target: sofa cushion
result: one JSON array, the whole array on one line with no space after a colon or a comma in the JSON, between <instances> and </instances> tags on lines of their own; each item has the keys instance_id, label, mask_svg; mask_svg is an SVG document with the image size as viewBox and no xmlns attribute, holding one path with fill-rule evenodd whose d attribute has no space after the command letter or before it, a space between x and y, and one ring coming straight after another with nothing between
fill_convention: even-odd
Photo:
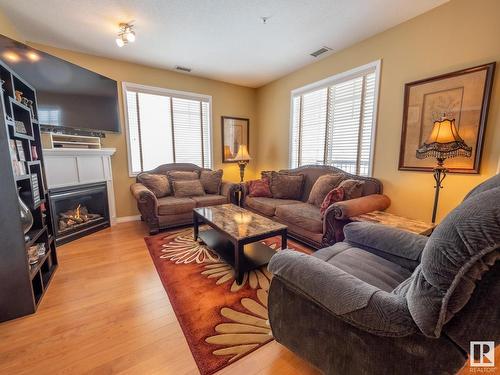
<instances>
[{"instance_id":1,"label":"sofa cushion","mask_svg":"<svg viewBox=\"0 0 500 375\"><path fill-rule=\"evenodd\" d=\"M303 227L312 232L317 233L322 233L323 229L323 224L319 208L309 203L298 203L300 204L286 205L281 205L276 208L275 215L282 220L293 224L299 227Z\"/></svg>"},{"instance_id":2,"label":"sofa cushion","mask_svg":"<svg viewBox=\"0 0 500 375\"><path fill-rule=\"evenodd\" d=\"M272 194L270 189L269 180L268 178L262 178L262 179L250 181L247 182L246 185L248 192L248 196L253 197L272 197Z\"/></svg>"},{"instance_id":3,"label":"sofa cushion","mask_svg":"<svg viewBox=\"0 0 500 375\"><path fill-rule=\"evenodd\" d=\"M171 181L188 180L195 180L199 179L199 171L170 171L166 173L168 177Z\"/></svg>"},{"instance_id":4,"label":"sofa cushion","mask_svg":"<svg viewBox=\"0 0 500 375\"><path fill-rule=\"evenodd\" d=\"M248 197L248 195L245 199L245 204L250 208L263 214L267 216L274 216L276 208L281 205L291 205L303 203L301 201L281 199L262 197Z\"/></svg>"},{"instance_id":5,"label":"sofa cushion","mask_svg":"<svg viewBox=\"0 0 500 375\"><path fill-rule=\"evenodd\" d=\"M332 246L316 251L313 256L333 265L369 284L379 288L387 292L390 292L399 284L411 276L411 272L397 264L359 248L354 247L348 243L344 242L339 242Z\"/></svg>"},{"instance_id":6,"label":"sofa cushion","mask_svg":"<svg viewBox=\"0 0 500 375\"><path fill-rule=\"evenodd\" d=\"M180 198L184 197L188 197L201 196L205 195L205 192L201 183L200 180L182 180L178 181L174 180L173 183L174 196Z\"/></svg>"},{"instance_id":7,"label":"sofa cushion","mask_svg":"<svg viewBox=\"0 0 500 375\"><path fill-rule=\"evenodd\" d=\"M344 175L339 173L340 174L327 174L319 177L314 184L312 188L307 202L316 206L320 207L328 193L338 186L341 181L345 178Z\"/></svg>"},{"instance_id":8,"label":"sofa cushion","mask_svg":"<svg viewBox=\"0 0 500 375\"><path fill-rule=\"evenodd\" d=\"M365 182L360 180L350 179L349 179L342 181L338 186L338 187L342 187L344 190L344 200L349 200L357 198L360 198L363 194L363 186Z\"/></svg>"},{"instance_id":9,"label":"sofa cushion","mask_svg":"<svg viewBox=\"0 0 500 375\"><path fill-rule=\"evenodd\" d=\"M160 198L158 200L158 215L173 215L185 213L190 212L196 207L196 202L189 198L179 198L172 196Z\"/></svg>"},{"instance_id":10,"label":"sofa cushion","mask_svg":"<svg viewBox=\"0 0 500 375\"><path fill-rule=\"evenodd\" d=\"M160 198L171 194L171 190L169 181L166 175L158 174L142 173L137 176L138 181L151 190L156 197Z\"/></svg>"},{"instance_id":11,"label":"sofa cushion","mask_svg":"<svg viewBox=\"0 0 500 375\"><path fill-rule=\"evenodd\" d=\"M209 194L219 194L222 181L223 171L224 170L220 169L215 171L207 170L202 170L200 173L200 180L206 193Z\"/></svg>"},{"instance_id":12,"label":"sofa cushion","mask_svg":"<svg viewBox=\"0 0 500 375\"><path fill-rule=\"evenodd\" d=\"M196 202L196 207L204 207L208 206L219 205L227 203L227 197L225 196L220 195L216 194L208 194L204 196L194 196L190 198Z\"/></svg>"},{"instance_id":13,"label":"sofa cushion","mask_svg":"<svg viewBox=\"0 0 500 375\"><path fill-rule=\"evenodd\" d=\"M294 175L286 173L277 173L279 172L271 172L270 187L272 193L274 198L285 199L300 200L302 195L302 190L304 178L303 174L296 174Z\"/></svg>"}]
</instances>

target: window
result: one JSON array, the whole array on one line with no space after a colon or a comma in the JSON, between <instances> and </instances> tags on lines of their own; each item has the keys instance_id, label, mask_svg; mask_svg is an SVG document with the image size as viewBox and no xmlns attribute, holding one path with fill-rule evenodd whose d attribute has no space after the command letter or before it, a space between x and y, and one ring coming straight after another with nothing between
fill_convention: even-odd
<instances>
[{"instance_id":1,"label":"window","mask_svg":"<svg viewBox=\"0 0 500 375\"><path fill-rule=\"evenodd\" d=\"M127 118L127 130L129 153L129 169L131 176L143 171L153 169L161 164L188 162L206 168L212 168L211 135L211 97L197 94L174 91L132 84L124 83L124 95Z\"/></svg>"},{"instance_id":2,"label":"window","mask_svg":"<svg viewBox=\"0 0 500 375\"><path fill-rule=\"evenodd\" d=\"M380 62L378 61L335 76L311 85L292 91L292 112L290 156L290 167L294 168L300 166L310 164L322 164L334 166L350 173L366 176L371 175L373 154L373 145L376 116L376 101Z\"/></svg>"}]
</instances>

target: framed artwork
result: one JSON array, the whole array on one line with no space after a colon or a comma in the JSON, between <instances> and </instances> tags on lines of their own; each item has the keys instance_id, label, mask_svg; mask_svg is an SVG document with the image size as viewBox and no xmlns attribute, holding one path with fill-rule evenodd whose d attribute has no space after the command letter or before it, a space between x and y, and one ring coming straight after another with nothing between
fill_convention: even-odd
<instances>
[{"instance_id":1,"label":"framed artwork","mask_svg":"<svg viewBox=\"0 0 500 375\"><path fill-rule=\"evenodd\" d=\"M223 163L235 162L232 160L238 152L240 145L246 145L249 151L249 119L236 117L222 116L221 118L222 140L222 159Z\"/></svg>"},{"instance_id":2,"label":"framed artwork","mask_svg":"<svg viewBox=\"0 0 500 375\"><path fill-rule=\"evenodd\" d=\"M440 119L444 115L450 119L455 119L455 123L460 136L468 146L472 147L472 154L471 158L463 157L458 157L446 160L445 165L449 172L464 173L479 173L482 148L496 62L491 63L405 84L405 94L399 164L399 170L430 171L436 166L436 160L432 158L422 159L416 159L416 150L425 142L433 127L434 122Z\"/></svg>"}]
</instances>

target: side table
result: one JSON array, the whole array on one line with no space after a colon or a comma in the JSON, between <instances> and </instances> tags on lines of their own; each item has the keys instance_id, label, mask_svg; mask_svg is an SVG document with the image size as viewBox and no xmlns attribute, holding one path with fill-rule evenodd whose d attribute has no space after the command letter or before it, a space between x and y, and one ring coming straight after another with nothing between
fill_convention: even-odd
<instances>
[{"instance_id":1,"label":"side table","mask_svg":"<svg viewBox=\"0 0 500 375\"><path fill-rule=\"evenodd\" d=\"M411 219L399 216L389 213L381 211L374 211L369 213L368 213L357 216L351 217L350 220L356 222L370 222L377 223L404 230L418 234L429 236L435 228L436 224L427 223L422 221Z\"/></svg>"}]
</instances>

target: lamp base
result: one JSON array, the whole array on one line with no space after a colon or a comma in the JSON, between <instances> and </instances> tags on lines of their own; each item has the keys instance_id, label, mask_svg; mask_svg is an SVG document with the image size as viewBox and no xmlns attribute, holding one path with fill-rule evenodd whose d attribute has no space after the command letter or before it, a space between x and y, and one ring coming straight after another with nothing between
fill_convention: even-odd
<instances>
[{"instance_id":1,"label":"lamp base","mask_svg":"<svg viewBox=\"0 0 500 375\"><path fill-rule=\"evenodd\" d=\"M447 169L443 166L443 159L438 159L438 165L437 167L433 169L433 174L435 181L435 193L433 209L432 218L432 223L434 224L436 219L437 209L440 189L442 189L443 188L442 183L445 178L447 173Z\"/></svg>"},{"instance_id":2,"label":"lamp base","mask_svg":"<svg viewBox=\"0 0 500 375\"><path fill-rule=\"evenodd\" d=\"M239 164L238 165L240 170L240 183L243 182L244 178L244 171L247 164L247 162L245 161L241 161L237 163Z\"/></svg>"}]
</instances>

